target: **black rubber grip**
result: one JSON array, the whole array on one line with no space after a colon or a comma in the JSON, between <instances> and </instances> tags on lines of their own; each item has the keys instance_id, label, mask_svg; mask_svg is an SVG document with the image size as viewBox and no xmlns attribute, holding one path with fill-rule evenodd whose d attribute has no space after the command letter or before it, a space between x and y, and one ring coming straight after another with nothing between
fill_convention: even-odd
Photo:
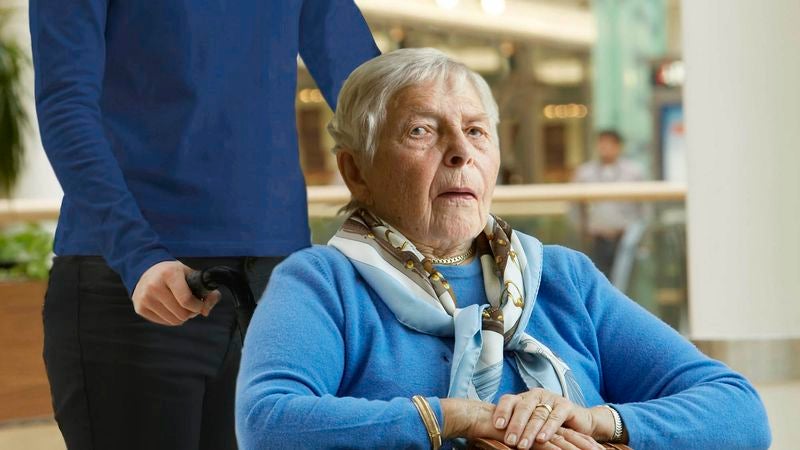
<instances>
[{"instance_id":1,"label":"black rubber grip","mask_svg":"<svg viewBox=\"0 0 800 450\"><path fill-rule=\"evenodd\" d=\"M232 268L224 266L217 266L198 271L194 271L187 275L186 280L194 296L201 299L205 297L218 288L223 287L230 291L234 302L240 332L243 339L256 305L255 300L247 279L242 273Z\"/></svg>"},{"instance_id":2,"label":"black rubber grip","mask_svg":"<svg viewBox=\"0 0 800 450\"><path fill-rule=\"evenodd\" d=\"M192 271L186 278L187 283L194 296L197 298L202 299L211 293L217 287L209 286L204 279L204 271Z\"/></svg>"}]
</instances>

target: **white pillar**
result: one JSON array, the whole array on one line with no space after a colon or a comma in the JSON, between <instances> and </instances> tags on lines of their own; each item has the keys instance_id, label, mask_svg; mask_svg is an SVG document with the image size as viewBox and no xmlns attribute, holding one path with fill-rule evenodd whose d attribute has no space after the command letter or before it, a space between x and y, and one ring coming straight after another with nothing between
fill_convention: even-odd
<instances>
[{"instance_id":1,"label":"white pillar","mask_svg":"<svg viewBox=\"0 0 800 450\"><path fill-rule=\"evenodd\" d=\"M688 0L682 2L683 52L687 69L687 81L684 95L688 149L688 219L690 300L689 311L692 338L710 345L699 345L753 379L765 399L773 430L775 449L795 448L800 437L796 411L800 400L800 200L800 6L798 0Z\"/></svg>"},{"instance_id":2,"label":"white pillar","mask_svg":"<svg viewBox=\"0 0 800 450\"><path fill-rule=\"evenodd\" d=\"M688 197L691 330L694 338L704 339L783 337L800 337L800 24L800 3L796 0L772 0L765 2L746 0L691 0L683 2L684 57L687 67L685 102L687 124L689 189Z\"/></svg>"}]
</instances>

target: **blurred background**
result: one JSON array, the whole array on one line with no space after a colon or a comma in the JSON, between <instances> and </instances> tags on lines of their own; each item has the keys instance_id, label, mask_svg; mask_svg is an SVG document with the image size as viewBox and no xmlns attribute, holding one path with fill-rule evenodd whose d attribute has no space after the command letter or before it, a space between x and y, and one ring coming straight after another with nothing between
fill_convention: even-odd
<instances>
[{"instance_id":1,"label":"blurred background","mask_svg":"<svg viewBox=\"0 0 800 450\"><path fill-rule=\"evenodd\" d=\"M577 248L592 256L616 286L695 343L701 350L741 371L756 384L768 407L776 449L797 448L800 392L800 186L798 179L800 104L800 1L694 0L356 0L383 52L405 47L436 47L480 73L489 83L499 106L502 162L493 209L515 227L548 243ZM26 0L0 0L0 187L0 448L57 449L65 448L51 416L48 388L41 361L41 309L61 191L39 142L34 113ZM338 173L325 127L332 113L299 58L297 125L302 163L309 190L309 207L314 242L325 243L343 220L336 213L349 197Z\"/></svg>"}]
</instances>

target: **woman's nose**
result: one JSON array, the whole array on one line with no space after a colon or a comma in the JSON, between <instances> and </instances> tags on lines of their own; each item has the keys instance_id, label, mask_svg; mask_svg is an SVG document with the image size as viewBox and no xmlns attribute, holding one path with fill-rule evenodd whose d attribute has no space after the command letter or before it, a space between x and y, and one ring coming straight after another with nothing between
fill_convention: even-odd
<instances>
[{"instance_id":1,"label":"woman's nose","mask_svg":"<svg viewBox=\"0 0 800 450\"><path fill-rule=\"evenodd\" d=\"M447 166L458 167L466 165L471 163L473 158L472 152L473 150L471 144L463 134L459 132L450 140L445 158L445 162Z\"/></svg>"}]
</instances>

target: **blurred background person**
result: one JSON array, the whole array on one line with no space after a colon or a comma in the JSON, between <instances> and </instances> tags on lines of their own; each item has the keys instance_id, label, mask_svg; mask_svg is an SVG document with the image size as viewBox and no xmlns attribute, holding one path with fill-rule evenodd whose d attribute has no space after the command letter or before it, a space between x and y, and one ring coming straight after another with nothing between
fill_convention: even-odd
<instances>
[{"instance_id":1,"label":"blurred background person","mask_svg":"<svg viewBox=\"0 0 800 450\"><path fill-rule=\"evenodd\" d=\"M626 230L636 225L644 219L642 205L634 202L606 201L597 201L579 206L579 227L590 242L592 259L600 270L611 279L619 244ZM616 130L602 130L596 138L596 158L579 166L572 181L579 183L611 183L644 181L644 175L640 165L623 157L623 139Z\"/></svg>"}]
</instances>

